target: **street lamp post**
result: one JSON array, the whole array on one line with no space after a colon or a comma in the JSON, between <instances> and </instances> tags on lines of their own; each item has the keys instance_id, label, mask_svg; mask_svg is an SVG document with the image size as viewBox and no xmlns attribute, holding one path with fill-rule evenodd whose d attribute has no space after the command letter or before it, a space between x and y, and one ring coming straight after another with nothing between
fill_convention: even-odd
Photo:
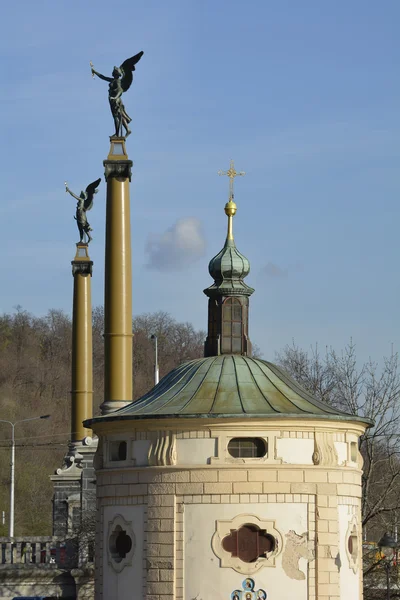
<instances>
[{"instance_id":1,"label":"street lamp post","mask_svg":"<svg viewBox=\"0 0 400 600\"><path fill-rule=\"evenodd\" d=\"M52 415L41 415L43 416L34 417L26 419L19 420L15 422L0 419L0 423L6 423L10 425L12 429L11 444L11 461L10 466L11 470L10 485L10 504L9 527L9 535L12 539L14 536L14 517L15 495L15 426L20 423L30 421L41 419L48 419Z\"/></svg>"},{"instance_id":2,"label":"street lamp post","mask_svg":"<svg viewBox=\"0 0 400 600\"><path fill-rule=\"evenodd\" d=\"M153 334L151 336L151 340L155 341L154 342L155 348L155 354L154 375L154 380L156 386L159 382L159 377L158 356L158 340L157 335Z\"/></svg>"},{"instance_id":3,"label":"street lamp post","mask_svg":"<svg viewBox=\"0 0 400 600\"><path fill-rule=\"evenodd\" d=\"M387 600L390 600L390 569L393 564L394 554L395 556L395 550L397 547L397 542L389 533L385 533L378 543L378 547L379 547L386 573Z\"/></svg>"}]
</instances>

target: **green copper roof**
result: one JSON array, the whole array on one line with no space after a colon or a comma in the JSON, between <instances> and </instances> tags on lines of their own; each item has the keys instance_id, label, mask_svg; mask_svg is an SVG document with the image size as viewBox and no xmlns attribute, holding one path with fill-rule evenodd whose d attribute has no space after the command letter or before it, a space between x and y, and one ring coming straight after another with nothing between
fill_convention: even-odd
<instances>
[{"instance_id":1,"label":"green copper roof","mask_svg":"<svg viewBox=\"0 0 400 600\"><path fill-rule=\"evenodd\" d=\"M276 365L265 361L238 355L224 355L199 359L185 363L172 371L162 379L158 385L140 399L121 409L106 416L94 418L91 422L131 419L179 417L218 417L309 418L369 421L336 410L313 397Z\"/></svg>"}]
</instances>

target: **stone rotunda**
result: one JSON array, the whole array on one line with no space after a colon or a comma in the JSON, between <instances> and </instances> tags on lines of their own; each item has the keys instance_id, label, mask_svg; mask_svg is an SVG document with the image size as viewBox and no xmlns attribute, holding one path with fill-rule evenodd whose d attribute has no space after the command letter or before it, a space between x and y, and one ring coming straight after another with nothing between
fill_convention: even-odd
<instances>
[{"instance_id":1,"label":"stone rotunda","mask_svg":"<svg viewBox=\"0 0 400 600\"><path fill-rule=\"evenodd\" d=\"M252 358L248 332L249 298L254 290L243 282L250 269L249 262L236 248L231 224L236 210L232 191L225 209L228 220L228 232L224 248L210 261L209 270L214 282L205 292L209 299L208 328L204 358L185 363L168 374L148 394L121 409L85 422L100 439L95 461L97 483L96 600L317 600L358 600L362 598L361 540L361 477L362 459L358 449L358 439L371 424L364 419L337 411L313 397L279 367L267 361Z\"/></svg>"}]
</instances>

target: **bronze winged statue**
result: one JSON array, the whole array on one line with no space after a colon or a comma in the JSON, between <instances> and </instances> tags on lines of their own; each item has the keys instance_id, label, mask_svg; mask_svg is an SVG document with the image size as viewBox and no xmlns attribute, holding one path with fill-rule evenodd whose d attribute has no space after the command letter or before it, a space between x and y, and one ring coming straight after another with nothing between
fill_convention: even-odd
<instances>
[{"instance_id":1,"label":"bronze winged statue","mask_svg":"<svg viewBox=\"0 0 400 600\"><path fill-rule=\"evenodd\" d=\"M71 196L77 200L76 213L75 217L80 235L80 244L84 243L89 244L92 239L90 232L92 230L86 216L87 211L92 210L94 194L98 192L97 188L101 181L101 177L95 181L91 183L86 187L86 191L81 191L80 196L75 195L68 187L66 182L65 184L66 190ZM87 240L85 243L84 237L86 233Z\"/></svg>"},{"instance_id":2,"label":"bronze winged statue","mask_svg":"<svg viewBox=\"0 0 400 600\"><path fill-rule=\"evenodd\" d=\"M143 50L139 53L123 62L119 68L115 66L112 73L112 77L108 77L101 74L94 69L92 63L90 63L93 77L96 75L103 80L109 82L109 102L115 125L115 137L122 137L122 128L125 128L125 138L131 133L129 126L131 119L127 113L124 105L122 101L122 94L130 88L133 78L133 72L137 63L143 55Z\"/></svg>"}]
</instances>

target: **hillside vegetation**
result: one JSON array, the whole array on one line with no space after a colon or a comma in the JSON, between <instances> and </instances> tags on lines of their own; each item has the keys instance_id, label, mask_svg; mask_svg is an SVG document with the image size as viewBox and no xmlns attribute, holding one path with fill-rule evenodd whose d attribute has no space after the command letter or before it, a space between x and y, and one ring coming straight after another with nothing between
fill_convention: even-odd
<instances>
[{"instance_id":1,"label":"hillside vegetation","mask_svg":"<svg viewBox=\"0 0 400 600\"><path fill-rule=\"evenodd\" d=\"M70 437L71 342L72 330L70 317L61 311L51 310L43 317L35 317L19 307L14 314L0 314L0 419L14 422L20 420L47 414L51 415L50 419L17 424L15 429L16 445L15 524L15 535L51 535L52 487L49 477L61 465ZM158 338L160 377L186 360L203 356L204 332L195 330L189 323L178 323L166 312L138 315L133 322L133 378L134 400L153 387L154 375L154 347L149 337L154 333ZM0 422L0 515L5 511L5 524L0 518L0 536L8 533L10 475L10 450L11 426ZM96 307L93 312L93 331L94 413L99 414L99 406L103 400L103 307Z\"/></svg>"}]
</instances>

